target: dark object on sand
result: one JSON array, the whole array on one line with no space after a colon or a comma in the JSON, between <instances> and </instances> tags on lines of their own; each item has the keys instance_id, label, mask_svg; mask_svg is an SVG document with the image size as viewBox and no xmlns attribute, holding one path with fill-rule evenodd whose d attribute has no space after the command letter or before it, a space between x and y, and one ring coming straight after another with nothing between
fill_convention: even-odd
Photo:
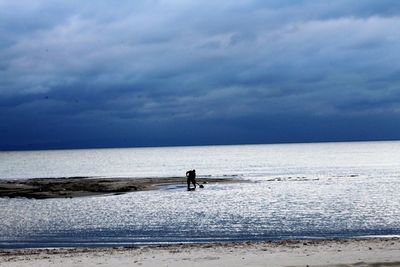
<instances>
[{"instance_id":1,"label":"dark object on sand","mask_svg":"<svg viewBox=\"0 0 400 267\"><path fill-rule=\"evenodd\" d=\"M192 183L195 190L196 186L196 173L194 169L192 170L190 170L186 172L187 182L187 188L189 192L191 188L190 184L191 185Z\"/></svg>"}]
</instances>

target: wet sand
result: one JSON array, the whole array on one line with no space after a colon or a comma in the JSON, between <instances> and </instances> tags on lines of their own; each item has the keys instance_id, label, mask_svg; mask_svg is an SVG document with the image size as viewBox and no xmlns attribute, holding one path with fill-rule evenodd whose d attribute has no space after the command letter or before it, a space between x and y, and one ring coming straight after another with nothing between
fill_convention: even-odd
<instances>
[{"instance_id":1,"label":"wet sand","mask_svg":"<svg viewBox=\"0 0 400 267\"><path fill-rule=\"evenodd\" d=\"M329 266L333 267L358 266L380 267L389 266L400 266L400 239L396 237L390 238L349 239L333 240L262 242L230 243L222 244L188 244L161 246L145 246L125 248L90 248L58 249L6 250L0 251L0 265L5 267L50 266L62 267L73 266L79 267L84 266L90 267L97 266L147 266L151 267L162 266L267 266Z\"/></svg>"},{"instance_id":2,"label":"wet sand","mask_svg":"<svg viewBox=\"0 0 400 267\"><path fill-rule=\"evenodd\" d=\"M163 186L174 185L179 185L186 186L186 178L182 177L158 178L105 178L83 177L68 177L64 178L40 178L21 180L0 180L0 197L11 197L9 198L21 197L37 199L56 198L67 198L89 196L104 194L121 194L129 192L148 190L154 190ZM237 179L213 178L200 178L195 180L200 184L227 183L244 182Z\"/></svg>"}]
</instances>

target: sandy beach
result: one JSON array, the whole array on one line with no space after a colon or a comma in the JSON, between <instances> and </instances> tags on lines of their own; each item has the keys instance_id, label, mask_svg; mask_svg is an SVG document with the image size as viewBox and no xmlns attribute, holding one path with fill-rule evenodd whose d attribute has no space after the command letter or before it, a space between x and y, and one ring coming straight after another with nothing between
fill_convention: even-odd
<instances>
[{"instance_id":1,"label":"sandy beach","mask_svg":"<svg viewBox=\"0 0 400 267\"><path fill-rule=\"evenodd\" d=\"M22 197L36 199L59 198L68 198L109 194L121 194L131 192L149 190L156 190L163 186L178 185L186 185L186 178L182 177L152 178L108 178L86 177L63 177L59 178L39 178L19 180L8 180L4 179L0 180L0 197L11 197L9 198ZM232 183L243 182L243 180L223 178L200 178L196 180L199 185L218 183Z\"/></svg>"},{"instance_id":2,"label":"sandy beach","mask_svg":"<svg viewBox=\"0 0 400 267\"><path fill-rule=\"evenodd\" d=\"M41 266L45 267L50 266L66 267L73 266L77 267L82 266L90 267L99 266L147 266L151 267L160 266L341 266L383 266L400 266L400 238L396 237L388 238L383 238L300 241L258 242L215 244L187 244L160 246L147 246L124 248L88 248L58 249L4 250L0 252L0 266L9 267Z\"/></svg>"}]
</instances>

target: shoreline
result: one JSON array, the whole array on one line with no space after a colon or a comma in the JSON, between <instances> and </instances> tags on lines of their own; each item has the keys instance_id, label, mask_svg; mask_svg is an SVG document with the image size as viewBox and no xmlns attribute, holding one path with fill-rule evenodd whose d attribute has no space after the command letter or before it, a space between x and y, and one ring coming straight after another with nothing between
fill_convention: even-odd
<instances>
[{"instance_id":1,"label":"shoreline","mask_svg":"<svg viewBox=\"0 0 400 267\"><path fill-rule=\"evenodd\" d=\"M111 194L115 195L138 191L157 190L163 186L176 185L182 185L186 186L186 177L145 178L109 178L87 177L63 177L61 178L39 178L12 180L0 179L0 197L16 198L21 197L33 199L64 198L69 198L91 196ZM234 179L230 178L196 178L197 183L202 185L207 184L235 183L244 182L245 180Z\"/></svg>"},{"instance_id":2,"label":"shoreline","mask_svg":"<svg viewBox=\"0 0 400 267\"><path fill-rule=\"evenodd\" d=\"M400 237L373 237L369 238L334 239L312 240L296 240L274 241L191 244L162 245L102 248L59 248L37 249L0 249L0 265L6 267L19 266L23 267L28 266L99 266L148 266L152 267L159 266L237 266L356 266L400 266Z\"/></svg>"}]
</instances>

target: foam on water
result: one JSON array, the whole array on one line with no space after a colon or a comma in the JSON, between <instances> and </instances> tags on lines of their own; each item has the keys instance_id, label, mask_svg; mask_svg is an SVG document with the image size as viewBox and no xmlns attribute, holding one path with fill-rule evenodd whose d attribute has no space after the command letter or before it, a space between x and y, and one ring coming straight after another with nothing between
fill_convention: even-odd
<instances>
[{"instance_id":1,"label":"foam on water","mask_svg":"<svg viewBox=\"0 0 400 267\"><path fill-rule=\"evenodd\" d=\"M115 196L103 196L67 199L32 200L28 199L0 199L0 247L108 246L139 244L255 240L362 236L377 235L400 235L400 197L398 193L400 188L400 142L375 142L371 143L346 143L287 145L234 146L175 148L131 149L6 153L1 153L0 169L2 177L21 178L30 178L27 168L31 168L31 177L52 177L82 175L107 176L129 176L138 177L183 175L186 170L194 167L203 176L226 176L250 179L252 183L226 184L208 184L205 188L192 192L185 191L184 185L170 186L157 191L136 192ZM90 163L84 164L81 159L97 153Z\"/></svg>"}]
</instances>

